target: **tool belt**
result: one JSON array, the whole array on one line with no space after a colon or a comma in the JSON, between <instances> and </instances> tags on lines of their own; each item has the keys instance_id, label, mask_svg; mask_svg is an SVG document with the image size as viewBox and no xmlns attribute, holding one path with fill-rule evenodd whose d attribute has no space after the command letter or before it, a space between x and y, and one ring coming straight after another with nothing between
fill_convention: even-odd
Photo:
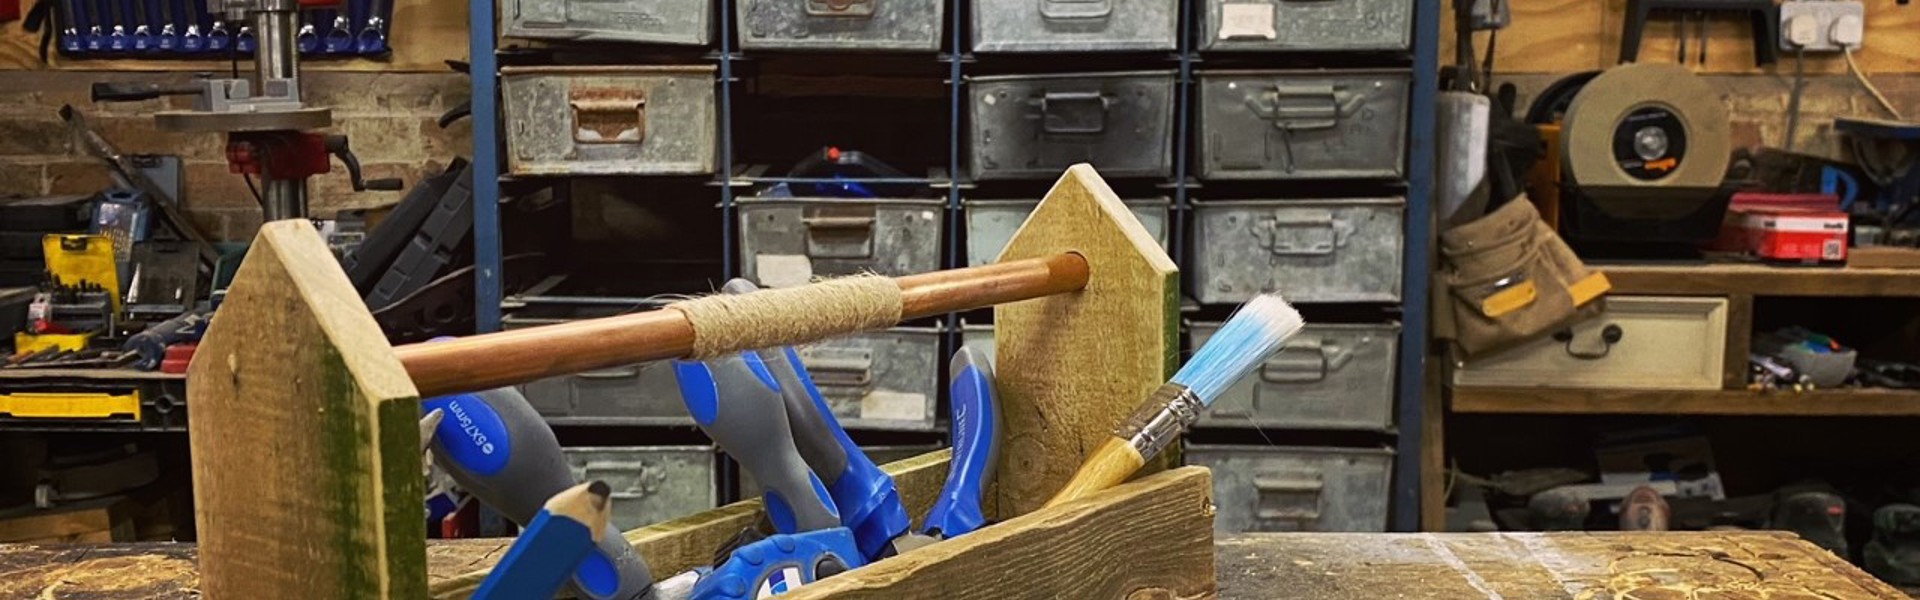
<instances>
[{"instance_id":1,"label":"tool belt","mask_svg":"<svg viewBox=\"0 0 1920 600\"><path fill-rule=\"evenodd\" d=\"M1603 273L1591 271L1541 218L1532 203L1522 196L1478 219L1440 234L1441 272L1437 275L1434 312L1436 337L1453 340L1467 357L1509 347L1597 315L1603 308L1602 296L1611 287Z\"/></svg>"}]
</instances>

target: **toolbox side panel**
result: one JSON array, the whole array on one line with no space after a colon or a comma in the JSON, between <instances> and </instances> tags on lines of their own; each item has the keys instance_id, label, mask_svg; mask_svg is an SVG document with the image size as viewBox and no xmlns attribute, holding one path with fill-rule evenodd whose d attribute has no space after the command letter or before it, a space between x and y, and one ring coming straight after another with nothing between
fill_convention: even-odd
<instances>
[{"instance_id":1,"label":"toolbox side panel","mask_svg":"<svg viewBox=\"0 0 1920 600\"><path fill-rule=\"evenodd\" d=\"M509 38L602 42L633 42L704 46L710 44L713 4L711 0L502 0L500 4L502 35Z\"/></svg>"},{"instance_id":2,"label":"toolbox side panel","mask_svg":"<svg viewBox=\"0 0 1920 600\"><path fill-rule=\"evenodd\" d=\"M1410 48L1414 2L1410 0L1208 0L1205 5L1205 26L1200 43L1201 49L1209 51L1405 51Z\"/></svg>"},{"instance_id":3,"label":"toolbox side panel","mask_svg":"<svg viewBox=\"0 0 1920 600\"><path fill-rule=\"evenodd\" d=\"M738 0L739 38L742 48L756 49L891 51L938 51L945 3L940 0Z\"/></svg>"},{"instance_id":4,"label":"toolbox side panel","mask_svg":"<svg viewBox=\"0 0 1920 600\"><path fill-rule=\"evenodd\" d=\"M1404 199L1194 201L1193 253L1187 267L1193 274L1193 295L1204 304L1238 304L1262 292L1277 291L1294 303L1398 302L1401 298Z\"/></svg>"},{"instance_id":5,"label":"toolbox side panel","mask_svg":"<svg viewBox=\"0 0 1920 600\"><path fill-rule=\"evenodd\" d=\"M599 480L607 482L612 489L612 524L625 531L711 509L718 505L715 481L717 455L711 446L660 446L656 447L579 447L563 449L573 478L577 481Z\"/></svg>"},{"instance_id":6,"label":"toolbox side panel","mask_svg":"<svg viewBox=\"0 0 1920 600\"><path fill-rule=\"evenodd\" d=\"M1175 50L1178 0L973 0L973 50L983 53Z\"/></svg>"},{"instance_id":7,"label":"toolbox side panel","mask_svg":"<svg viewBox=\"0 0 1920 600\"><path fill-rule=\"evenodd\" d=\"M1189 445L1185 453L1187 464L1209 467L1213 471L1215 529L1220 534L1255 532L1383 532L1387 526L1390 472L1394 457L1388 449L1371 449Z\"/></svg>"},{"instance_id":8,"label":"toolbox side panel","mask_svg":"<svg viewBox=\"0 0 1920 600\"><path fill-rule=\"evenodd\" d=\"M1264 361L1260 368L1225 391L1201 417L1200 427L1305 429L1338 429L1384 431L1392 429L1395 371L1399 329L1398 324L1360 325L1308 325L1278 353ZM1220 327L1220 323L1194 323L1191 327L1190 350L1204 345Z\"/></svg>"},{"instance_id":9,"label":"toolbox side panel","mask_svg":"<svg viewBox=\"0 0 1920 600\"><path fill-rule=\"evenodd\" d=\"M634 175L705 174L714 172L716 137L715 93L710 70L672 73L608 73L603 71L516 73L504 73L502 79L509 172L516 175Z\"/></svg>"},{"instance_id":10,"label":"toolbox side panel","mask_svg":"<svg viewBox=\"0 0 1920 600\"><path fill-rule=\"evenodd\" d=\"M1170 71L1132 74L988 77L975 80L970 86L969 170L974 179L1052 179L1074 164L1089 163L1104 177L1165 177L1171 172L1174 75Z\"/></svg>"},{"instance_id":11,"label":"toolbox side panel","mask_svg":"<svg viewBox=\"0 0 1920 600\"><path fill-rule=\"evenodd\" d=\"M1397 179L1405 177L1407 112L1410 74L1403 71L1326 71L1232 71L1204 73L1200 76L1197 155L1198 175L1210 179Z\"/></svg>"}]
</instances>

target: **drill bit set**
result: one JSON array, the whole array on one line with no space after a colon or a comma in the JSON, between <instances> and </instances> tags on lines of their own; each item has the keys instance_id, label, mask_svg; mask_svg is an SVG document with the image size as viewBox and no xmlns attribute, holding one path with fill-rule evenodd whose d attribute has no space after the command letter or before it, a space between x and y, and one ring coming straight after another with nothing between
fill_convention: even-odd
<instances>
[{"instance_id":1,"label":"drill bit set","mask_svg":"<svg viewBox=\"0 0 1920 600\"><path fill-rule=\"evenodd\" d=\"M40 29L45 40L56 40L60 55L71 58L216 58L254 54L259 48L252 24L225 20L219 10L210 10L203 0L42 0L43 7L34 10L43 15L51 13L51 26ZM342 2L302 2L296 44L298 52L305 57L370 57L388 55L392 0L346 0Z\"/></svg>"}]
</instances>

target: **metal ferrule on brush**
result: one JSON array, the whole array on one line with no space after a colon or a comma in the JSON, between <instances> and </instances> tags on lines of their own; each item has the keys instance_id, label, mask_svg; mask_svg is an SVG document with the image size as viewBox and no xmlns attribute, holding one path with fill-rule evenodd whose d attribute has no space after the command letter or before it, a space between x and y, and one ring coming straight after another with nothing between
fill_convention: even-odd
<instances>
[{"instance_id":1,"label":"metal ferrule on brush","mask_svg":"<svg viewBox=\"0 0 1920 600\"><path fill-rule=\"evenodd\" d=\"M1151 458L1157 455L1176 439L1195 422L1204 406L1200 398L1186 386L1170 382L1155 390L1122 425L1117 432L1118 436L1125 440L1144 458Z\"/></svg>"}]
</instances>

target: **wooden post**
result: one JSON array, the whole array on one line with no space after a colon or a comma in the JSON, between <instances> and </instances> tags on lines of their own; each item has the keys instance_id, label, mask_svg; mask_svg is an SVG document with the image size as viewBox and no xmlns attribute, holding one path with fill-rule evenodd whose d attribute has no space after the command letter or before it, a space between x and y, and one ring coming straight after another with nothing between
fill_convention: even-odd
<instances>
[{"instance_id":1,"label":"wooden post","mask_svg":"<svg viewBox=\"0 0 1920 600\"><path fill-rule=\"evenodd\" d=\"M1078 466L1147 395L1170 378L1178 364L1178 270L1171 259L1091 166L1082 164L1069 168L1016 233L998 260L1002 262L1068 252L1078 253L1089 262L1089 281L1083 291L1000 305L995 307L996 383L1005 424L1001 463L987 511L1003 520L1036 510L1068 481Z\"/></svg>"},{"instance_id":2,"label":"wooden post","mask_svg":"<svg viewBox=\"0 0 1920 600\"><path fill-rule=\"evenodd\" d=\"M373 318L310 222L300 219L267 223L261 229L189 370L189 421L203 594L213 600L283 597L357 599L420 598L426 595L423 481L418 426L420 408L414 388Z\"/></svg>"}]
</instances>

